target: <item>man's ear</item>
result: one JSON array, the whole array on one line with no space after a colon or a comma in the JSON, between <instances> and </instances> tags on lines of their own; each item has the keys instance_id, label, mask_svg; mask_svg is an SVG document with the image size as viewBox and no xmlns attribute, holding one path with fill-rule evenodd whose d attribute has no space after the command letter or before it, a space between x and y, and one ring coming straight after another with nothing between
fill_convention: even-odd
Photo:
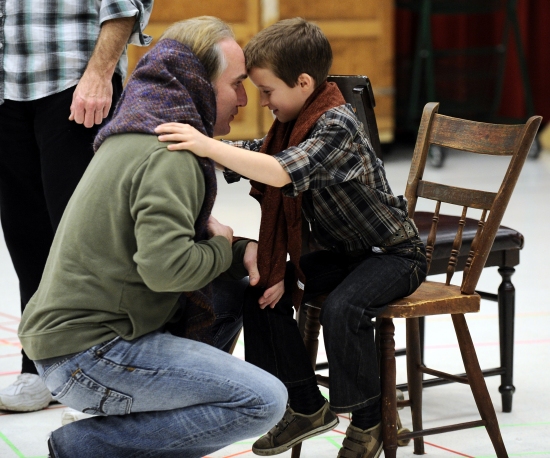
<instances>
[{"instance_id":1,"label":"man's ear","mask_svg":"<svg viewBox=\"0 0 550 458\"><path fill-rule=\"evenodd\" d=\"M306 73L303 73L298 76L297 85L301 87L304 90L313 92L315 88L315 80L310 75Z\"/></svg>"}]
</instances>

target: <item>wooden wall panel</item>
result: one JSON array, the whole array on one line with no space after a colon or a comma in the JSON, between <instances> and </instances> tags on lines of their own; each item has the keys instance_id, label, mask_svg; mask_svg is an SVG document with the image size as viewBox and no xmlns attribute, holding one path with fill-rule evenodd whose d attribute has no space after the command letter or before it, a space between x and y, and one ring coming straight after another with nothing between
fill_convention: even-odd
<instances>
[{"instance_id":1,"label":"wooden wall panel","mask_svg":"<svg viewBox=\"0 0 550 458\"><path fill-rule=\"evenodd\" d=\"M364 1L360 0L231 0L230 6L226 0L211 0L199 2L195 0L155 0L152 16L147 31L156 40L171 23L187 18L202 15L217 16L231 24L240 44L245 45L251 37L261 29L280 19L300 16L317 23L328 37L334 52L334 62L331 74L360 74L369 76L375 92L377 121L382 142L388 142L393 139L394 121L393 0ZM232 132L226 137L232 139L258 138L265 134L274 119L268 109L259 108L259 91L247 80L248 106L239 110L239 114L232 124ZM137 61L148 49L131 46L129 50L129 70L133 69Z\"/></svg>"},{"instance_id":2,"label":"wooden wall panel","mask_svg":"<svg viewBox=\"0 0 550 458\"><path fill-rule=\"evenodd\" d=\"M171 23L182 19L204 15L216 16L225 21L231 23L246 23L248 20L248 0L231 0L229 8L227 0L208 0L204 1L190 0L155 0L150 22L164 22Z\"/></svg>"},{"instance_id":3,"label":"wooden wall panel","mask_svg":"<svg viewBox=\"0 0 550 458\"><path fill-rule=\"evenodd\" d=\"M369 1L359 0L340 0L336 1L326 0L302 0L298 1L292 0L280 0L279 7L281 19L299 16L312 21L327 20L331 21L335 19L344 20L353 20L373 18L378 16L379 3L386 0Z\"/></svg>"},{"instance_id":4,"label":"wooden wall panel","mask_svg":"<svg viewBox=\"0 0 550 458\"><path fill-rule=\"evenodd\" d=\"M204 15L210 15L218 17L230 24L236 36L238 42L243 46L248 42L250 38L260 30L260 12L258 0L232 0L229 8L227 0L211 0L198 2L194 0L155 0L152 14L145 32L153 37L153 46L165 29L173 23L188 18ZM258 95L257 91L250 82L246 80L245 84L248 96L248 105L240 109L238 115L231 124L231 133L224 137L230 139L258 138L262 136L260 119ZM132 71L138 61L150 48L131 46L128 49L129 73Z\"/></svg>"},{"instance_id":5,"label":"wooden wall panel","mask_svg":"<svg viewBox=\"0 0 550 458\"><path fill-rule=\"evenodd\" d=\"M381 141L388 142L393 140L394 126L394 102L393 17L394 11L393 0L364 1L356 0L299 0L274 0L279 2L280 19L299 16L317 23L327 36L333 49L334 61L330 73L335 74L359 74L368 76L373 86L376 103L375 108Z\"/></svg>"}]
</instances>

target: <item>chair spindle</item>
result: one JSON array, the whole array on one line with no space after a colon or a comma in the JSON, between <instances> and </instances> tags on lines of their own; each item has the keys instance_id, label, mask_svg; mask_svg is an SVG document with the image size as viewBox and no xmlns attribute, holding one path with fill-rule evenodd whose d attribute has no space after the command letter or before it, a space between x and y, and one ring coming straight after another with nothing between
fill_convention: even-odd
<instances>
[{"instance_id":1,"label":"chair spindle","mask_svg":"<svg viewBox=\"0 0 550 458\"><path fill-rule=\"evenodd\" d=\"M432 219L432 223L425 248L426 252L427 264L427 270L429 273L429 270L432 258L434 247L436 241L437 225L438 227L439 216L441 201L437 201L435 210Z\"/></svg>"},{"instance_id":2,"label":"chair spindle","mask_svg":"<svg viewBox=\"0 0 550 458\"><path fill-rule=\"evenodd\" d=\"M462 214L458 222L458 226L447 267L446 286L450 285L451 280L455 272L458 258L462 244L463 231L465 224L468 207L464 205L462 212Z\"/></svg>"},{"instance_id":3,"label":"chair spindle","mask_svg":"<svg viewBox=\"0 0 550 458\"><path fill-rule=\"evenodd\" d=\"M475 250L476 250L478 241L483 229L486 219L487 211L488 210L484 209L480 218L478 222L478 227L475 235L472 241L470 249L463 272L463 277L466 277L471 265L472 260L474 256Z\"/></svg>"}]
</instances>

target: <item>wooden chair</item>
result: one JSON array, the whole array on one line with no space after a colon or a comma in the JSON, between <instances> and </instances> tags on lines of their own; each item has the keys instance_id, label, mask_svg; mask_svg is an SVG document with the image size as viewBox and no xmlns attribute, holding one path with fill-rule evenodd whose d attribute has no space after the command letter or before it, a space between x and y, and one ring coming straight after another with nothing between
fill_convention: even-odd
<instances>
[{"instance_id":1,"label":"wooden chair","mask_svg":"<svg viewBox=\"0 0 550 458\"><path fill-rule=\"evenodd\" d=\"M437 113L438 104L430 103L424 109L406 190L410 215L414 218L418 197L435 201L435 209L426 245L428 262L432 262L438 231L441 202L462 207L447 267L447 283L427 281L413 294L390 304L380 317L380 330L383 439L385 458L395 458L398 441L414 440L415 454L424 454L423 436L481 426L485 427L499 458L508 456L501 437L495 413L465 320L464 314L479 311L481 297L474 290L490 252L503 215L530 147L541 121L540 117L531 117L525 125L502 125L481 123L443 116ZM495 192L478 191L424 181L423 176L430 144L487 155L512 156L510 164L499 190ZM481 419L476 421L422 430L422 385L423 373L470 385ZM419 320L423 317L438 314L451 314L466 371L465 375L453 375L425 367L422 362ZM393 318L405 318L407 333L407 371L409 400L398 402L396 398L396 372ZM461 249L468 208L475 209L481 214L468 253L461 286L450 285ZM314 363L319 327L318 317L323 298L318 298L307 307L304 340ZM413 432L397 433L397 407L411 406L413 425Z\"/></svg>"},{"instance_id":2,"label":"wooden chair","mask_svg":"<svg viewBox=\"0 0 550 458\"><path fill-rule=\"evenodd\" d=\"M498 303L500 359L499 367L483 369L484 376L501 376L501 383L499 389L502 399L502 412L512 412L512 399L515 388L513 384L513 361L515 305L515 289L511 279L520 260L519 254L524 245L524 236L517 230L500 225L484 267L497 267L502 280L496 293L477 291L481 298ZM331 75L328 80L337 84L347 102L352 105L359 119L364 125L376 154L379 158L383 157L374 110L375 102L371 84L367 76ZM456 228L459 220L458 216L440 214L436 240L432 256L430 275L446 274L448 256L452 248ZM477 222L468 218L464 227L462 249L458 256L456 270L462 271L467 261L469 250L477 229ZM426 243L431 225L431 214L420 211L415 213L414 219L422 239ZM423 380L423 387L440 385L453 382L439 377ZM424 355L424 318L420 320L421 340L421 354ZM397 388L406 392L407 384L400 384ZM397 349L396 355L405 355L405 349ZM327 367L326 363L320 363L317 368L322 369ZM305 316L301 321L303 327ZM306 311L305 307L301 310Z\"/></svg>"},{"instance_id":3,"label":"wooden chair","mask_svg":"<svg viewBox=\"0 0 550 458\"><path fill-rule=\"evenodd\" d=\"M383 159L381 143L380 142L376 119L374 111L375 101L372 86L368 77L360 75L330 75L327 80L336 83L343 96L347 103L351 104L357 117L363 124L375 153L381 159Z\"/></svg>"},{"instance_id":4,"label":"wooden chair","mask_svg":"<svg viewBox=\"0 0 550 458\"><path fill-rule=\"evenodd\" d=\"M422 436L484 425L487 430L498 457L507 457L494 410L466 323L464 313L479 311L481 296L474 291L489 254L505 210L541 121L542 117L531 117L525 125L502 125L481 123L443 116L437 113L438 103L429 103L424 110L405 194L409 204L409 214L414 218L418 197L436 201L426 248L429 264L436 244L441 202L462 207L447 267L447 279L445 284L427 281L412 295L392 303L381 316L380 332L383 430L384 449L386 458L395 457L398 439L415 438L415 454L424 454ZM429 148L433 144L479 154L512 157L500 188L495 192L479 191L425 181L423 177ZM456 382L469 384L482 420L426 430L422 430L422 374L429 374ZM438 314L451 314L466 371L465 376L456 376L428 368L422 364L420 347L419 318ZM406 318L407 338L407 374L410 400L399 402L401 406L408 405L412 408L413 432L398 435L396 427L395 368L393 318ZM460 251L467 212L471 207L481 213L473 240L469 248L461 286L450 285Z\"/></svg>"}]
</instances>

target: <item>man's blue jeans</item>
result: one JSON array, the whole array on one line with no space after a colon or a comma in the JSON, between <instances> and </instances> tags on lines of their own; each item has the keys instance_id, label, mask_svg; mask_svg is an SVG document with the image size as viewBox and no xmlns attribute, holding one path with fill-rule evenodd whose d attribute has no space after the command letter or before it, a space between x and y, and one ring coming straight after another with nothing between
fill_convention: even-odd
<instances>
[{"instance_id":1,"label":"man's blue jeans","mask_svg":"<svg viewBox=\"0 0 550 458\"><path fill-rule=\"evenodd\" d=\"M392 300L409 295L414 292L426 277L426 260L424 247L420 238L416 237L393 247L383 248L381 253L369 253L357 257L320 250L301 257L300 264L306 278L304 297L304 302L320 294L330 293L324 303L321 314L325 346L330 369L330 397L331 409L338 413L351 412L375 403L380 395L379 372L372 319L379 315ZM285 293L275 308L259 309L258 300L264 291L248 287L244 308L245 359L276 376L288 387L299 386L315 381L315 375L294 318L290 295L294 280L292 265L288 262L285 280Z\"/></svg>"},{"instance_id":2,"label":"man's blue jeans","mask_svg":"<svg viewBox=\"0 0 550 458\"><path fill-rule=\"evenodd\" d=\"M72 423L54 431L49 439L57 458L140 457L201 457L237 441L257 436L269 430L283 415L287 400L287 389L273 376L212 346L158 331L148 334L132 341L125 341L119 337L72 356L35 362L39 373L56 399L67 406L98 416Z\"/></svg>"}]
</instances>

